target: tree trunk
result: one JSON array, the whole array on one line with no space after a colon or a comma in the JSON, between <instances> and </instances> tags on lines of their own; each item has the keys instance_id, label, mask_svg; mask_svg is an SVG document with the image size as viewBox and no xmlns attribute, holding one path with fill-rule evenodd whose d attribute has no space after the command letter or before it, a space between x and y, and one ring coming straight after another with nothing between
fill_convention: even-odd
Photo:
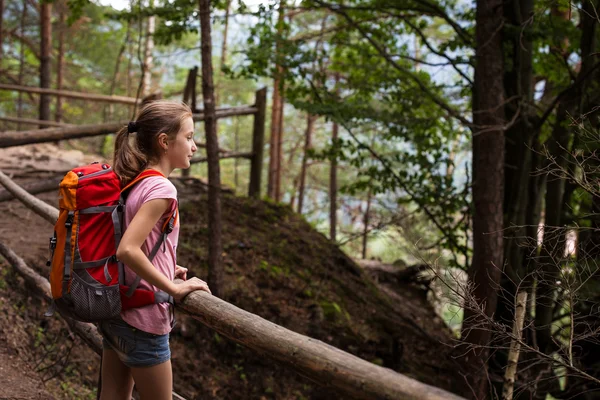
<instances>
[{"instance_id":1,"label":"tree trunk","mask_svg":"<svg viewBox=\"0 0 600 400\"><path fill-rule=\"evenodd\" d=\"M300 177L299 191L298 198L298 204L297 213L302 214L303 203L304 197L306 177L307 166L308 158L308 152L312 145L312 136L314 129L314 124L317 117L308 113L307 118L307 125L305 133L305 142L302 163Z\"/></svg>"},{"instance_id":2,"label":"tree trunk","mask_svg":"<svg viewBox=\"0 0 600 400\"><path fill-rule=\"evenodd\" d=\"M126 75L126 96L131 98L132 94L132 84L133 80L132 65L133 60L135 56L133 49L133 42L134 41L130 40L128 46L127 66ZM138 34L142 34L139 31Z\"/></svg>"},{"instance_id":3,"label":"tree trunk","mask_svg":"<svg viewBox=\"0 0 600 400\"><path fill-rule=\"evenodd\" d=\"M535 322L537 343L541 351L547 352L553 344L551 326L555 302L556 280L560 272L560 264L564 257L565 241L566 230L563 226L564 222L563 216L569 206L565 197L565 177L553 177L547 181L547 188L545 202L545 222L540 272L536 293L536 309ZM556 120L551 137L547 143L547 150L554 163L548 161L548 165L554 170L567 168L571 138L571 133L568 127L572 123L571 116L582 114L587 111L586 88L583 84L579 84L567 94L559 104L556 115ZM581 53L581 67L575 84L579 83L596 62L592 56L596 50L596 27L598 22L594 16L596 7L600 6L591 2L584 2L580 23L581 35L580 43ZM591 86L588 90L593 90Z\"/></svg>"},{"instance_id":4,"label":"tree trunk","mask_svg":"<svg viewBox=\"0 0 600 400\"><path fill-rule=\"evenodd\" d=\"M330 217L330 240L335 243L337 240L337 207L338 209L337 200L337 154L331 159L330 170L329 189L330 205L330 209L329 213ZM332 128L332 143L337 150L338 128L338 124L334 120ZM338 85L340 76L338 71L336 72L334 78L335 79L336 93L339 97L339 92ZM322 31L323 32L325 25L323 22Z\"/></svg>"},{"instance_id":5,"label":"tree trunk","mask_svg":"<svg viewBox=\"0 0 600 400\"><path fill-rule=\"evenodd\" d=\"M273 87L272 115L271 120L270 155L267 194L269 198L279 201L278 193L279 191L278 185L280 172L278 168L281 164L279 158L281 154L279 147L281 134L283 111L283 79L282 81L283 70L280 65L276 65ZM283 32L284 11L285 2L281 0L278 18L278 33L280 36ZM275 54L276 60L280 52L280 41L278 40L276 45Z\"/></svg>"},{"instance_id":6,"label":"tree trunk","mask_svg":"<svg viewBox=\"0 0 600 400\"><path fill-rule=\"evenodd\" d=\"M221 189L217 131L215 112L212 58L210 7L210 0L199 0L201 36L202 84L204 107L206 142L206 149L208 160L209 190L208 202L209 210L209 270L208 283L213 294L218 297L223 297L224 274L222 261L221 214Z\"/></svg>"},{"instance_id":7,"label":"tree trunk","mask_svg":"<svg viewBox=\"0 0 600 400\"><path fill-rule=\"evenodd\" d=\"M552 342L551 327L555 303L555 296L556 280L560 273L559 266L564 257L566 229L562 227L562 217L564 206L565 179L553 177L548 180L545 201L545 221L540 272L538 279L536 294L536 304L535 323L537 344L542 352L547 352ZM569 146L570 135L567 128L569 112L564 104L560 104L557 113L556 121L552 136L548 142L548 152L559 166L551 166L551 169L566 168L567 156L566 150Z\"/></svg>"},{"instance_id":8,"label":"tree trunk","mask_svg":"<svg viewBox=\"0 0 600 400\"><path fill-rule=\"evenodd\" d=\"M330 239L333 243L337 241L337 191L337 154L331 159L330 170L329 188L330 206ZM332 141L336 147L338 135L338 124L334 121L332 128Z\"/></svg>"},{"instance_id":9,"label":"tree trunk","mask_svg":"<svg viewBox=\"0 0 600 400\"><path fill-rule=\"evenodd\" d=\"M368 240L368 236L370 219L370 211L372 199L372 191L370 187L369 187L367 195L367 200L366 209L364 214L363 225L362 255L362 259L367 259Z\"/></svg>"},{"instance_id":10,"label":"tree trunk","mask_svg":"<svg viewBox=\"0 0 600 400\"><path fill-rule=\"evenodd\" d=\"M144 57L143 80L143 96L146 96L150 94L152 89L151 84L152 86L151 78L153 63L154 38L155 28L155 16L151 14L148 18L147 23L146 38L144 50ZM153 0L150 0L150 7L153 7Z\"/></svg>"},{"instance_id":11,"label":"tree trunk","mask_svg":"<svg viewBox=\"0 0 600 400\"><path fill-rule=\"evenodd\" d=\"M40 59L40 88L49 89L51 85L51 60L52 38L52 25L51 21L52 9L52 3L42 2L41 6L40 23L41 38ZM39 108L39 120L51 120L50 110L51 96L43 93L40 97Z\"/></svg>"},{"instance_id":12,"label":"tree trunk","mask_svg":"<svg viewBox=\"0 0 600 400\"><path fill-rule=\"evenodd\" d=\"M234 131L234 152L239 152L239 118L236 118L235 126ZM237 190L239 186L239 165L238 158L234 158L234 186L237 194Z\"/></svg>"},{"instance_id":13,"label":"tree trunk","mask_svg":"<svg viewBox=\"0 0 600 400\"><path fill-rule=\"evenodd\" d=\"M19 69L18 82L19 85L23 85L24 73L24 67L25 63L24 58L24 46L22 42L20 45ZM23 2L23 6L20 25L20 32L23 37L25 33L25 24L27 16L27 6L26 2ZM23 99L22 92L19 92L18 96L17 111L17 118L22 118L23 114ZM21 125L20 122L17 126L17 130L21 130Z\"/></svg>"},{"instance_id":14,"label":"tree trunk","mask_svg":"<svg viewBox=\"0 0 600 400\"><path fill-rule=\"evenodd\" d=\"M2 65L3 51L3 38L4 40L3 34L3 30L4 10L4 0L0 0L0 65Z\"/></svg>"},{"instance_id":15,"label":"tree trunk","mask_svg":"<svg viewBox=\"0 0 600 400\"><path fill-rule=\"evenodd\" d=\"M518 293L515 306L515 318L512 331L514 339L511 342L508 358L508 366L507 366L504 378L504 385L502 393L502 400L511 400L513 397L515 378L517 370L520 348L520 341L522 337L522 331L526 308L527 296L526 290Z\"/></svg>"},{"instance_id":16,"label":"tree trunk","mask_svg":"<svg viewBox=\"0 0 600 400\"><path fill-rule=\"evenodd\" d=\"M524 264L531 253L526 253L531 238L527 237L527 211L530 203L529 194L530 175L532 171L532 148L534 140L538 140L539 130L535 131L536 111L534 107L532 63L533 59L531 26L525 21L533 12L533 0L513 1L504 8L504 18L508 28L503 29L503 43L505 54L511 61L505 63L504 78L504 90L507 99L512 99L504 105L506 120L516 120L506 131L504 178L505 185L503 205L504 215L504 273L501 277L501 289L494 318L508 326L512 325L515 311L514 302L517 289L528 274ZM490 373L500 376L504 373L508 360L508 340L503 333L493 335L495 339L500 339L501 346L491 354ZM503 387L502 381L498 380L494 382L494 390L498 393L502 393ZM518 31L511 27L521 27Z\"/></svg>"},{"instance_id":17,"label":"tree trunk","mask_svg":"<svg viewBox=\"0 0 600 400\"><path fill-rule=\"evenodd\" d=\"M224 27L223 34L222 49L221 53L220 68L222 69L226 61L227 47L227 42L229 17L231 4L231 0L227 0L226 2L225 9L226 7L225 14Z\"/></svg>"},{"instance_id":18,"label":"tree trunk","mask_svg":"<svg viewBox=\"0 0 600 400\"><path fill-rule=\"evenodd\" d=\"M501 32L503 21L503 0L478 0L476 12L476 59L473 101L473 210L473 255L472 264L468 272L468 281L472 288L473 304L465 304L465 308L462 332L462 341L470 347L464 354L465 364L476 370L467 376L474 398L486 398L488 393L486 374L488 350L486 348L490 340L490 332L480 309L490 318L495 312L503 260L503 240L502 236L503 222L504 170L504 139L503 52Z\"/></svg>"},{"instance_id":19,"label":"tree trunk","mask_svg":"<svg viewBox=\"0 0 600 400\"><path fill-rule=\"evenodd\" d=\"M283 131L284 121L284 110L285 102L284 89L285 81L283 78L284 73L283 68L280 68L280 77L281 75L280 84L281 86L279 95L280 99L279 115L278 120L279 125L277 139L277 144L276 171L275 178L276 176L275 191L275 198L277 202L280 202L282 197L281 188L281 180L283 172L282 166L283 152L283 137L284 129Z\"/></svg>"},{"instance_id":20,"label":"tree trunk","mask_svg":"<svg viewBox=\"0 0 600 400\"><path fill-rule=\"evenodd\" d=\"M109 95L114 95L118 80L119 80L119 75L121 62L129 41L131 29L131 25L130 21L127 21L126 36L124 41L120 49L116 60L115 67L112 79L111 84ZM113 118L113 112L114 108L112 104L109 104L105 116L105 122L110 122Z\"/></svg>"},{"instance_id":21,"label":"tree trunk","mask_svg":"<svg viewBox=\"0 0 600 400\"><path fill-rule=\"evenodd\" d=\"M64 50L65 32L67 29L65 3L57 3L59 10L59 19L58 28L59 30L57 64L57 77L56 90L62 90L64 69ZM55 122L61 122L62 118L62 98L59 94L56 99Z\"/></svg>"}]
</instances>

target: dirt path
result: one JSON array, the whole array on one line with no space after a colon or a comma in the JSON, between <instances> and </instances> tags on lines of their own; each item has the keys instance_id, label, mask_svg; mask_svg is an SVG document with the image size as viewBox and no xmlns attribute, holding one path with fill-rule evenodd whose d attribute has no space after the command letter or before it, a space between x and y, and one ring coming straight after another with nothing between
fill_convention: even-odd
<instances>
[{"instance_id":1,"label":"dirt path","mask_svg":"<svg viewBox=\"0 0 600 400\"><path fill-rule=\"evenodd\" d=\"M0 399L54 399L43 386L40 377L33 373L29 365L20 359L18 355L12 354L13 350L7 347L5 341L0 341Z\"/></svg>"},{"instance_id":2,"label":"dirt path","mask_svg":"<svg viewBox=\"0 0 600 400\"><path fill-rule=\"evenodd\" d=\"M2 259L0 264L0 308L0 399L51 399L55 398L45 388L40 375L32 361L31 344L28 339L32 333L27 331L33 329L20 316L15 303L23 300L13 298L16 293L6 286L13 284L4 279L10 271L4 269L10 268ZM48 252L48 240L53 231L53 226L16 200L0 202L0 240L18 254L33 268L43 275L48 275L44 265ZM0 170L22 185L56 177L70 168L91 161L79 151L61 149L51 144L42 144L0 149ZM56 191L37 195L41 199L56 207L58 198L58 187Z\"/></svg>"}]
</instances>

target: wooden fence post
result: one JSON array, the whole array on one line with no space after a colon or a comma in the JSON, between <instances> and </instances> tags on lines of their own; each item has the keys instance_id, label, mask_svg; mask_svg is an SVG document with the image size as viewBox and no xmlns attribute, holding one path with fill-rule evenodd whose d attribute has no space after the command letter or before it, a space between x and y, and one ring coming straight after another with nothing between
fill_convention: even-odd
<instances>
[{"instance_id":1,"label":"wooden fence post","mask_svg":"<svg viewBox=\"0 0 600 400\"><path fill-rule=\"evenodd\" d=\"M266 99L266 87L256 92L255 103L257 110L254 116L253 135L252 152L250 178L248 197L260 198L262 169L263 159L264 135L265 129Z\"/></svg>"},{"instance_id":2,"label":"wooden fence post","mask_svg":"<svg viewBox=\"0 0 600 400\"><path fill-rule=\"evenodd\" d=\"M195 98L195 89L192 88L192 85L195 85L195 80L194 76L197 72L197 69L190 69L187 78L184 90L183 99L183 103L190 105L190 97ZM182 177L190 177L190 172L191 166L190 164L190 168L182 170ZM192 112L196 112L193 109Z\"/></svg>"},{"instance_id":3,"label":"wooden fence post","mask_svg":"<svg viewBox=\"0 0 600 400\"><path fill-rule=\"evenodd\" d=\"M197 105L196 100L197 102L197 93L196 89L197 85L198 67L199 66L195 66L190 72L191 76L191 105L190 105L193 113L198 113Z\"/></svg>"}]
</instances>

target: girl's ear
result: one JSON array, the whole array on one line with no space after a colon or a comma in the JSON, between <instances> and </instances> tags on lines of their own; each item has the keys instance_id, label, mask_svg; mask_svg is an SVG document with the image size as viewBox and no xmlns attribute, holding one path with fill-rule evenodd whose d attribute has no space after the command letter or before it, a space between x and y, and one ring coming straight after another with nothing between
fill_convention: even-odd
<instances>
[{"instance_id":1,"label":"girl's ear","mask_svg":"<svg viewBox=\"0 0 600 400\"><path fill-rule=\"evenodd\" d=\"M163 132L158 135L158 143L161 149L163 150L167 150L168 146L168 136L167 134Z\"/></svg>"}]
</instances>

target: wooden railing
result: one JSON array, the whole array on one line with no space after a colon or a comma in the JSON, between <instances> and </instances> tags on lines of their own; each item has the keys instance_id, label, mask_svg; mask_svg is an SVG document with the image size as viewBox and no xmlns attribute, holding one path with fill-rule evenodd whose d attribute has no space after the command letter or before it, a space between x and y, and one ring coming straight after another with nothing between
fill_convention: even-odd
<instances>
[{"instance_id":1,"label":"wooden railing","mask_svg":"<svg viewBox=\"0 0 600 400\"><path fill-rule=\"evenodd\" d=\"M239 308L205 292L197 291L188 295L183 302L176 304L177 309L184 312L233 341L243 345L282 363L300 374L309 378L320 385L332 388L348 397L363 399L461 399L458 396L439 388L425 384L389 369L381 367L352 355L318 340L296 333ZM53 224L58 216L58 210L28 193L0 172L0 183L25 205ZM96 346L98 334L93 325L72 321L68 322L78 327L76 331L81 335L88 335L84 340L89 344ZM31 269L21 268L24 272L48 298L49 286L46 279L34 273ZM17 270L22 262L6 246L0 245L0 251Z\"/></svg>"},{"instance_id":2,"label":"wooden railing","mask_svg":"<svg viewBox=\"0 0 600 400\"><path fill-rule=\"evenodd\" d=\"M238 116L254 115L252 147L251 152L230 152L226 154L221 154L220 158L248 158L251 163L248 196L258 198L260 194L263 158L266 106L266 87L255 92L255 104L248 106L221 108L216 109L216 119ZM61 125L57 127L20 131L5 131L0 133L0 148L10 147L36 143L53 142L66 139L85 138L115 133L130 121L120 121L110 123L78 125ZM0 84L0 89L23 91L96 101L119 102L126 104L137 104L136 99L119 96L111 96L81 93L46 89L32 88L14 85ZM201 110L195 109L195 86L191 87L189 76L184 93L184 103L191 94L192 102L193 118L195 122L204 121L204 115ZM31 123L35 122L44 125L53 126L58 124L53 122L13 118L9 117L0 117L3 120L20 123ZM193 163L207 161L206 157L199 157L192 160Z\"/></svg>"}]
</instances>

